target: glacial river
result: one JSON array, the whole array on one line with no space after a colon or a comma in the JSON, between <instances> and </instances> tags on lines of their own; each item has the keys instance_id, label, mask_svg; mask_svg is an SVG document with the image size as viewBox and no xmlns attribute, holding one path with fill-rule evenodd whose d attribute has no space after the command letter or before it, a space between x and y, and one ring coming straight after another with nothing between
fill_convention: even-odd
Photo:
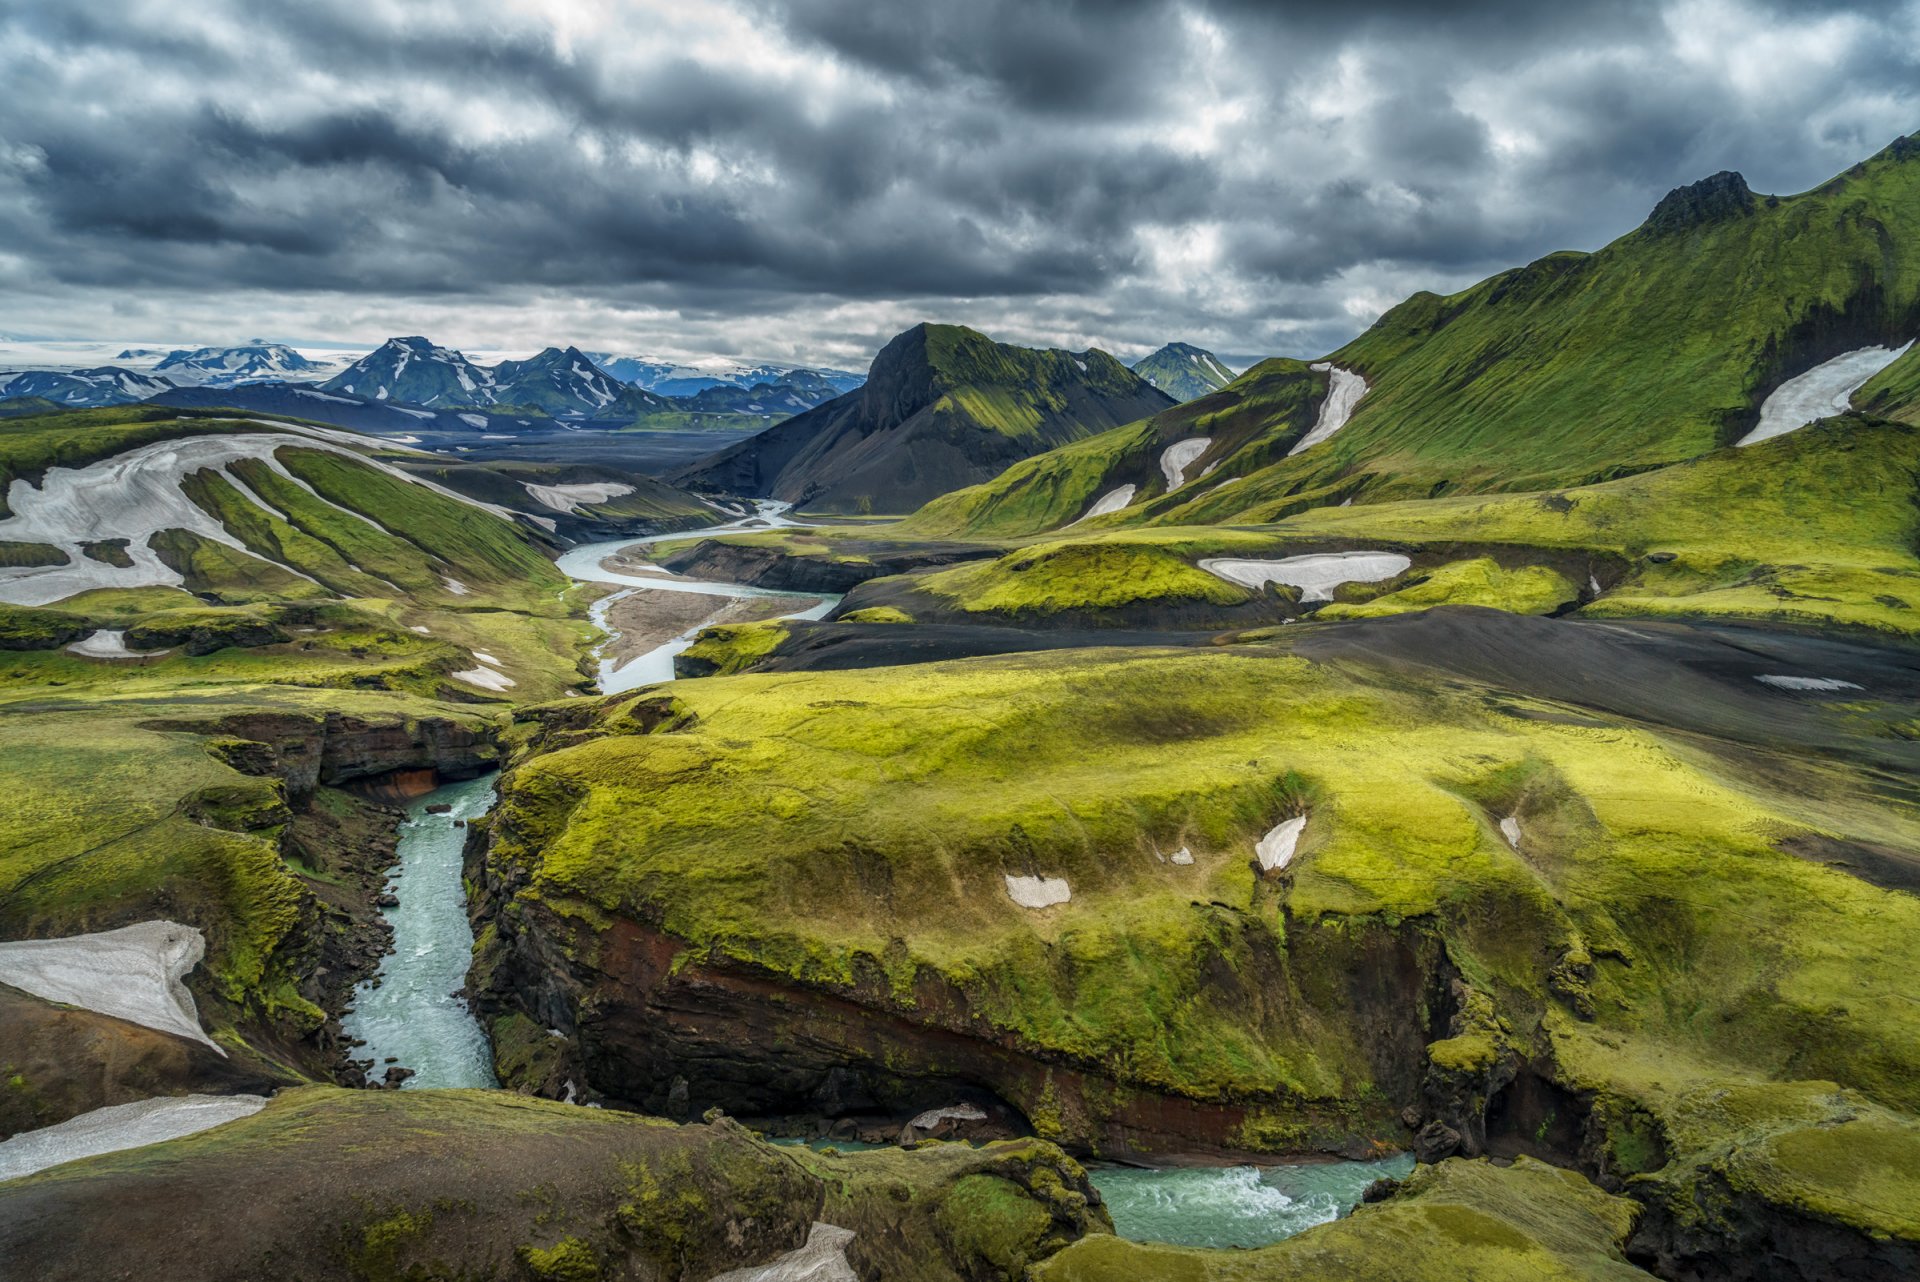
<instances>
[{"instance_id":1,"label":"glacial river","mask_svg":"<svg viewBox=\"0 0 1920 1282\"><path fill-rule=\"evenodd\" d=\"M465 998L454 995L465 985L474 943L462 875L462 853L466 830L455 823L484 816L496 800L492 777L445 785L411 802L398 839L399 870L388 887L399 899L399 907L384 910L394 933L394 951L384 958L375 981L362 982L342 1023L345 1033L366 1043L355 1056L374 1059L369 1080L380 1080L390 1057L415 1073L402 1087L496 1087L489 1045ZM428 805L451 804L449 813L429 814Z\"/></svg>"},{"instance_id":2,"label":"glacial river","mask_svg":"<svg viewBox=\"0 0 1920 1282\"><path fill-rule=\"evenodd\" d=\"M399 840L400 869L391 887L401 904L387 913L395 931L395 950L381 965L379 985L362 984L344 1027L367 1044L358 1054L375 1060L370 1076L378 1080L391 1057L415 1073L403 1087L496 1087L486 1040L465 999L453 995L465 983L473 943L462 882L461 852L465 833L454 821L484 816L495 800L490 778L441 787L412 803ZM1411 1171L1410 1156L1366 1162L1317 1162L1265 1166L1160 1168L1096 1167L1090 1171L1122 1237L1208 1248L1265 1246L1349 1213L1373 1180ZM637 589L669 590L724 597L777 595L742 585L692 580L668 581L606 569L603 560L626 549L708 533L794 526L782 504L762 502L754 517L709 529L580 545L558 559L561 570L577 580ZM616 669L603 658L599 686L609 694L673 678L672 661L700 629L696 627ZM839 600L830 598L793 618L819 618ZM628 594L619 592L596 606L595 619L605 625L607 605ZM451 803L451 813L427 814L427 806Z\"/></svg>"}]
</instances>

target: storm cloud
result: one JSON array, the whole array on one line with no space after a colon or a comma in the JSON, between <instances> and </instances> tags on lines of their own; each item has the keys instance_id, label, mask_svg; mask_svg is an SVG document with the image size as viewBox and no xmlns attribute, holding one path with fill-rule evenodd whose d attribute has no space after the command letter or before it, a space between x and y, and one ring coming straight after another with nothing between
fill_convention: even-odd
<instances>
[{"instance_id":1,"label":"storm cloud","mask_svg":"<svg viewBox=\"0 0 1920 1282\"><path fill-rule=\"evenodd\" d=\"M614 0L308 0L288 7L224 0L13 0L0 14L0 329L18 333L207 343L252 337L369 342L412 331L471 348L530 348L553 342L671 355L721 354L859 365L888 335L921 318L961 320L1013 341L1142 352L1177 337L1235 356L1324 353L1416 288L1448 290L1557 248L1595 248L1633 227L1666 189L1723 168L1741 169L1757 189L1790 192L1812 186L1920 125L1920 5L1777 5L1720 0L1549 7L1530 3L1279 5L1223 0L969 0L969 4L817 0L621 3Z\"/></svg>"}]
</instances>

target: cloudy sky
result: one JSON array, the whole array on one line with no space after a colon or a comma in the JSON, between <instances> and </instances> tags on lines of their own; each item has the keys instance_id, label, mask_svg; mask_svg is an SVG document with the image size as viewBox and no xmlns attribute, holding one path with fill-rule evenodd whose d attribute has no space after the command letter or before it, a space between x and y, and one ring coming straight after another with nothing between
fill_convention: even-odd
<instances>
[{"instance_id":1,"label":"cloudy sky","mask_svg":"<svg viewBox=\"0 0 1920 1282\"><path fill-rule=\"evenodd\" d=\"M1286 5L1227 0L937 0L300 0L0 0L0 332L179 343L272 339L369 343L402 332L483 350L569 342L630 352L803 360L861 366L885 337L922 318L964 321L1006 340L1139 353L1184 338L1236 357L1326 352L1415 288L1449 289L1556 248L1595 248L1632 227L1670 186L1731 167L1762 191L1802 191L1920 125L1920 4L1776 4L1710 0L1554 6L1524 0Z\"/></svg>"}]
</instances>

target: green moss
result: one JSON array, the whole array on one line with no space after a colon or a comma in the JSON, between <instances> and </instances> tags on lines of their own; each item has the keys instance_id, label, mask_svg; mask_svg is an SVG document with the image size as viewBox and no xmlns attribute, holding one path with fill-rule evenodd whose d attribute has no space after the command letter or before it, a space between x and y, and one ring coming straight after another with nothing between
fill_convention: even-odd
<instances>
[{"instance_id":1,"label":"green moss","mask_svg":"<svg viewBox=\"0 0 1920 1282\"><path fill-rule=\"evenodd\" d=\"M566 1238L549 1248L521 1247L518 1253L522 1263L538 1282L597 1282L603 1275L600 1258L590 1245L576 1238Z\"/></svg>"},{"instance_id":2,"label":"green moss","mask_svg":"<svg viewBox=\"0 0 1920 1282\"><path fill-rule=\"evenodd\" d=\"M707 675L729 675L750 669L757 661L772 653L789 635L788 629L777 620L753 623L717 625L703 629L682 656L689 664L708 669Z\"/></svg>"},{"instance_id":3,"label":"green moss","mask_svg":"<svg viewBox=\"0 0 1920 1282\"><path fill-rule=\"evenodd\" d=\"M1320 609L1317 617L1329 619L1379 617L1443 605L1478 605L1521 614L1549 614L1579 599L1580 589L1551 567L1535 565L1506 569L1490 556L1444 564L1411 584L1358 603L1336 601Z\"/></svg>"},{"instance_id":4,"label":"green moss","mask_svg":"<svg viewBox=\"0 0 1920 1282\"><path fill-rule=\"evenodd\" d=\"M1028 1266L1047 1254L1041 1248L1054 1224L1051 1210L1018 1184L996 1176L978 1173L957 1181L941 1200L937 1215L944 1234L964 1257L976 1258L1008 1277L1023 1277Z\"/></svg>"},{"instance_id":5,"label":"green moss","mask_svg":"<svg viewBox=\"0 0 1920 1282\"><path fill-rule=\"evenodd\" d=\"M1254 598L1250 591L1199 569L1171 551L1150 545L1093 540L1046 543L990 561L972 562L913 579L918 589L951 601L967 612L1048 615L1067 611L1112 609L1143 601L1199 603L1218 606L1240 605Z\"/></svg>"},{"instance_id":6,"label":"green moss","mask_svg":"<svg viewBox=\"0 0 1920 1282\"><path fill-rule=\"evenodd\" d=\"M0 567L25 567L60 566L68 564L72 558L60 548L47 544L6 540L0 540Z\"/></svg>"},{"instance_id":7,"label":"green moss","mask_svg":"<svg viewBox=\"0 0 1920 1282\"><path fill-rule=\"evenodd\" d=\"M877 624L894 624L913 623L913 616L894 606L878 606L854 610L838 618L839 622Z\"/></svg>"}]
</instances>

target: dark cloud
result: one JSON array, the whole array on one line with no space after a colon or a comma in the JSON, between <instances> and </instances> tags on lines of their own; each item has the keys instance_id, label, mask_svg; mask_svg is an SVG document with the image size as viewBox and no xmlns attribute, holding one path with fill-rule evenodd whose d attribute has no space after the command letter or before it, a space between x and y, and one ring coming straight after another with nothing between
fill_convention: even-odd
<instances>
[{"instance_id":1,"label":"dark cloud","mask_svg":"<svg viewBox=\"0 0 1920 1282\"><path fill-rule=\"evenodd\" d=\"M0 24L0 287L11 299L7 326L65 333L164 322L143 336L184 340L257 333L362 339L425 328L476 346L530 346L565 339L630 348L854 359L920 315L966 320L1015 340L1138 349L1178 336L1237 352L1321 353L1415 288L1449 288L1555 248L1593 248L1631 227L1668 187L1721 168L1741 168L1759 188L1805 189L1920 123L1920 5L1651 0L1585 7L1530 3L1277 5L1246 0L973 0L969 4L808 0L554 4L316 0L280 7L221 0L162 9L128 0L14 0Z\"/></svg>"}]
</instances>

